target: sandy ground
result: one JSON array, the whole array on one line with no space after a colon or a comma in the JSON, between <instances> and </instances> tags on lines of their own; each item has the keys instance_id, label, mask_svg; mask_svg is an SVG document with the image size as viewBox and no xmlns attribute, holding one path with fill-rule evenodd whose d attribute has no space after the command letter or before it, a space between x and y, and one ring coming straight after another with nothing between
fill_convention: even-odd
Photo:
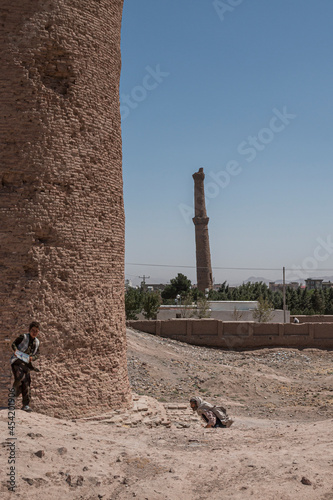
<instances>
[{"instance_id":1,"label":"sandy ground","mask_svg":"<svg viewBox=\"0 0 333 500\"><path fill-rule=\"evenodd\" d=\"M8 427L8 410L0 410L1 443L0 452L0 498L52 499L116 499L165 500L248 499L277 500L312 499L333 500L333 353L319 350L267 349L239 353L201 348L128 330L128 358L131 383L136 395L135 408L128 412L111 412L92 419L62 420L35 413L27 414L18 409L15 414L15 441L10 438ZM193 394L224 404L236 423L229 429L205 429L188 407L188 397ZM15 492L8 492L10 442L15 442Z\"/></svg>"}]
</instances>

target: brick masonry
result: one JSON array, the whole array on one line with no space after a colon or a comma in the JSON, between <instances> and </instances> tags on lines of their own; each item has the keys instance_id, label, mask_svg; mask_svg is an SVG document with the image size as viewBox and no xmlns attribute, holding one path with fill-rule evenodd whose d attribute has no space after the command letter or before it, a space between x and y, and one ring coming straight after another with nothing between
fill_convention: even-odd
<instances>
[{"instance_id":1,"label":"brick masonry","mask_svg":"<svg viewBox=\"0 0 333 500\"><path fill-rule=\"evenodd\" d=\"M127 407L132 404L126 366L126 345L124 311L124 216L122 178L122 152L119 104L120 52L120 35L123 0L22 0L18 2L2 0L0 10L1 73L0 164L0 272L1 406L5 406L10 377L9 358L9 344L18 334L26 332L29 322L34 319L41 321L41 360L37 363L42 373L33 375L33 403L36 410L51 415L65 416L90 414L101 408Z\"/></svg>"},{"instance_id":2,"label":"brick masonry","mask_svg":"<svg viewBox=\"0 0 333 500\"><path fill-rule=\"evenodd\" d=\"M212 289L213 285L209 237L208 226L209 218L207 217L205 201L204 182L205 175L202 167L199 171L193 174L194 184L194 193L195 215L193 222L195 226L196 258L197 280L197 286L199 290L204 292L207 289Z\"/></svg>"}]
</instances>

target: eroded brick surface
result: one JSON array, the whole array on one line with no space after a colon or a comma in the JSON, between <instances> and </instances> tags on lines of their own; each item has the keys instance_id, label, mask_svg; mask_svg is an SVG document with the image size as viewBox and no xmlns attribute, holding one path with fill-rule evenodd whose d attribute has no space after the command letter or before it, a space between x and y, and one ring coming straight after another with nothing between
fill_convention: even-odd
<instances>
[{"instance_id":1,"label":"eroded brick surface","mask_svg":"<svg viewBox=\"0 0 333 500\"><path fill-rule=\"evenodd\" d=\"M197 282L197 287L199 290L204 292L208 289L212 289L213 285L209 237L208 226L209 218L207 217L205 201L204 182L205 175L202 167L199 171L193 174L194 184L194 193L195 215L193 222L195 226L196 256Z\"/></svg>"},{"instance_id":2,"label":"eroded brick surface","mask_svg":"<svg viewBox=\"0 0 333 500\"><path fill-rule=\"evenodd\" d=\"M33 377L33 401L35 409L53 415L92 414L97 407L110 408L129 405L130 397L126 366L126 349L123 298L124 268L124 217L121 160L121 132L119 107L120 47L120 32L123 0L22 0L18 2L2 0L0 10L1 73L0 166L0 265L1 279L0 302L0 331L2 348L5 338L12 339L24 332L32 318L41 321L41 360L37 363L42 373ZM10 373L8 347L1 349L1 405L5 405Z\"/></svg>"}]
</instances>

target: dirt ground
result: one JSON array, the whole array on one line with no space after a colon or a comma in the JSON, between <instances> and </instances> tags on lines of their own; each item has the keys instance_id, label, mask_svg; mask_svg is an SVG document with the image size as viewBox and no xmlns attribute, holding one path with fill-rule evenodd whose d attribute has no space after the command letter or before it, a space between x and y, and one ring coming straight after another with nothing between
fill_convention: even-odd
<instances>
[{"instance_id":1,"label":"dirt ground","mask_svg":"<svg viewBox=\"0 0 333 500\"><path fill-rule=\"evenodd\" d=\"M35 413L28 414L17 409L15 416L15 442L8 434L8 410L0 411L1 446L0 451L0 499L30 499L109 500L113 499L166 500L246 499L279 500L333 500L333 351L282 349L268 349L240 352L203 348L128 330L128 358L129 374L135 398L135 408L129 412L118 411L88 419L62 420ZM236 422L228 429L205 429L189 408L188 402L190 395L198 395L211 402L220 402ZM8 490L10 442L15 443L15 492Z\"/></svg>"}]
</instances>

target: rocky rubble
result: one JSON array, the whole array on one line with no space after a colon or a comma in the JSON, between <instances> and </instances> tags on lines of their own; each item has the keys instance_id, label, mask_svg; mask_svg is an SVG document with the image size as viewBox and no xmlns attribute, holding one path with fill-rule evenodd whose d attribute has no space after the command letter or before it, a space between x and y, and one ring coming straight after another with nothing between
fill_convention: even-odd
<instances>
[{"instance_id":1,"label":"rocky rubble","mask_svg":"<svg viewBox=\"0 0 333 500\"><path fill-rule=\"evenodd\" d=\"M128 370L132 389L140 395L148 395L162 402L176 402L188 404L189 398L194 394L229 407L234 415L282 418L289 419L314 420L333 416L333 358L332 351L313 349L300 350L275 348L241 352L193 346L175 340L158 337L142 332L128 330Z\"/></svg>"}]
</instances>

